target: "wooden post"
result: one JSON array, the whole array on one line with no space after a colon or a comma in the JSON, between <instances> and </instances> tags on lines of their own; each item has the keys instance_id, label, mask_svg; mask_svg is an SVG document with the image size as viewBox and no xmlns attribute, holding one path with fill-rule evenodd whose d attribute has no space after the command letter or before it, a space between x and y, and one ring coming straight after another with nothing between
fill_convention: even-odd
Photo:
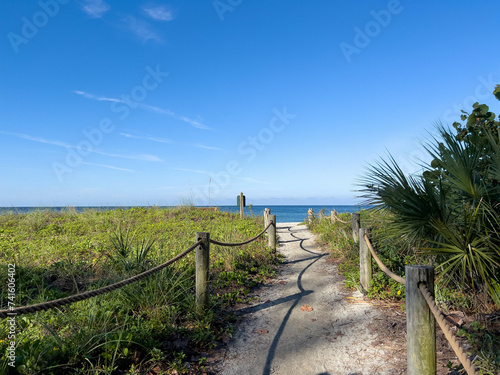
<instances>
[{"instance_id":1,"label":"wooden post","mask_svg":"<svg viewBox=\"0 0 500 375\"><path fill-rule=\"evenodd\" d=\"M240 194L240 218L243 219L244 217L244 199L242 191Z\"/></svg>"},{"instance_id":2,"label":"wooden post","mask_svg":"<svg viewBox=\"0 0 500 375\"><path fill-rule=\"evenodd\" d=\"M203 239L202 243L196 248L196 304L198 312L203 311L208 305L209 299L208 288L210 245L210 234L205 232L196 232L196 241Z\"/></svg>"},{"instance_id":3,"label":"wooden post","mask_svg":"<svg viewBox=\"0 0 500 375\"><path fill-rule=\"evenodd\" d=\"M352 216L352 222L353 238L354 242L358 243L357 242L359 241L359 237L360 219L360 214L358 213L353 213Z\"/></svg>"},{"instance_id":4,"label":"wooden post","mask_svg":"<svg viewBox=\"0 0 500 375\"><path fill-rule=\"evenodd\" d=\"M413 265L405 267L406 291L407 349L407 375L424 375L436 373L436 350L435 319L418 287L419 283L424 282L434 298L434 268L429 266L423 266Z\"/></svg>"},{"instance_id":5,"label":"wooden post","mask_svg":"<svg viewBox=\"0 0 500 375\"><path fill-rule=\"evenodd\" d=\"M267 229L268 237L268 245L274 252L276 249L276 215L269 214L269 221L273 221L273 225L269 226L268 231Z\"/></svg>"},{"instance_id":6,"label":"wooden post","mask_svg":"<svg viewBox=\"0 0 500 375\"><path fill-rule=\"evenodd\" d=\"M314 219L314 213L312 208L309 208L308 213L308 217L309 223L312 223Z\"/></svg>"},{"instance_id":7,"label":"wooden post","mask_svg":"<svg viewBox=\"0 0 500 375\"><path fill-rule=\"evenodd\" d=\"M324 213L325 209L321 209L319 212L319 219L320 223L325 217L325 214Z\"/></svg>"},{"instance_id":8,"label":"wooden post","mask_svg":"<svg viewBox=\"0 0 500 375\"><path fill-rule=\"evenodd\" d=\"M359 246L360 268L360 282L362 290L366 293L369 289L372 276L372 259L370 251L364 237L369 232L369 228L359 228Z\"/></svg>"},{"instance_id":9,"label":"wooden post","mask_svg":"<svg viewBox=\"0 0 500 375\"><path fill-rule=\"evenodd\" d=\"M331 214L331 219L332 223L336 221L335 217L337 214L336 210L334 209L332 209Z\"/></svg>"},{"instance_id":10,"label":"wooden post","mask_svg":"<svg viewBox=\"0 0 500 375\"><path fill-rule=\"evenodd\" d=\"M269 223L270 208L269 210L269 208L265 208L264 211L264 227L266 228Z\"/></svg>"}]
</instances>

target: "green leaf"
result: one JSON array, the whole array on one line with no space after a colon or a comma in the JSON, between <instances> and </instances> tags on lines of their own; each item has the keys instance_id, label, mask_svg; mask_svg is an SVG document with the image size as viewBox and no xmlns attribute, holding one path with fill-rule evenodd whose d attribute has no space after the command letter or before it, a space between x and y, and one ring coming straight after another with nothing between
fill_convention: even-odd
<instances>
[{"instance_id":1,"label":"green leaf","mask_svg":"<svg viewBox=\"0 0 500 375\"><path fill-rule=\"evenodd\" d=\"M476 108L481 115L486 115L488 113L489 109L489 107L487 105L483 104L481 105L480 105Z\"/></svg>"},{"instance_id":2,"label":"green leaf","mask_svg":"<svg viewBox=\"0 0 500 375\"><path fill-rule=\"evenodd\" d=\"M494 89L493 93L498 100L500 100L500 85L497 84L495 90Z\"/></svg>"},{"instance_id":3,"label":"green leaf","mask_svg":"<svg viewBox=\"0 0 500 375\"><path fill-rule=\"evenodd\" d=\"M470 126L475 124L476 122L477 117L473 112L468 118L467 122L467 126Z\"/></svg>"}]
</instances>

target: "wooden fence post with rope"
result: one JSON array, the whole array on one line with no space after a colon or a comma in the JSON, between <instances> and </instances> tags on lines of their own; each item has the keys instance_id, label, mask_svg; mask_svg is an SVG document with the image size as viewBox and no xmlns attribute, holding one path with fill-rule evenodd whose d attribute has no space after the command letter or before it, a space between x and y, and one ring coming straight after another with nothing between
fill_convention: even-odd
<instances>
[{"instance_id":1,"label":"wooden fence post with rope","mask_svg":"<svg viewBox=\"0 0 500 375\"><path fill-rule=\"evenodd\" d=\"M360 214L358 213L353 213L352 216L352 223L353 239L356 244L359 240L359 236L360 220Z\"/></svg>"},{"instance_id":2,"label":"wooden fence post with rope","mask_svg":"<svg viewBox=\"0 0 500 375\"><path fill-rule=\"evenodd\" d=\"M276 251L276 215L274 215L270 214L268 217L269 223L273 222L271 223L273 224L268 227L268 242L269 248L270 246L273 251Z\"/></svg>"},{"instance_id":3,"label":"wooden fence post with rope","mask_svg":"<svg viewBox=\"0 0 500 375\"><path fill-rule=\"evenodd\" d=\"M174 263L187 255L196 249L195 282L196 309L198 313L202 313L208 306L209 300L208 285L209 275L210 243L221 246L242 246L254 241L260 237L267 231L274 235L270 237L276 249L276 215L271 215L270 219L272 222L258 234L252 238L236 243L227 243L211 239L209 233L201 232L196 232L196 242L187 249L169 260L161 264L141 273L115 283L96 289L87 291L74 295L44 302L36 304L0 310L0 319L5 319L13 316L39 312L85 300L100 295L110 292L143 279L157 272Z\"/></svg>"},{"instance_id":4,"label":"wooden fence post with rope","mask_svg":"<svg viewBox=\"0 0 500 375\"><path fill-rule=\"evenodd\" d=\"M419 284L424 283L433 295L434 287L434 268L429 266L412 265L413 266L405 266L406 294L407 346L407 367L408 375L423 375L436 373L436 344L435 319L424 297L419 289Z\"/></svg>"},{"instance_id":5,"label":"wooden fence post with rope","mask_svg":"<svg viewBox=\"0 0 500 375\"><path fill-rule=\"evenodd\" d=\"M323 208L324 209L320 209L318 216L320 222L325 219L325 212L324 214L325 209Z\"/></svg>"},{"instance_id":6,"label":"wooden fence post with rope","mask_svg":"<svg viewBox=\"0 0 500 375\"><path fill-rule=\"evenodd\" d=\"M271 213L270 209L269 208L265 208L264 211L264 225L266 228L269 222L269 216Z\"/></svg>"},{"instance_id":7,"label":"wooden fence post with rope","mask_svg":"<svg viewBox=\"0 0 500 375\"><path fill-rule=\"evenodd\" d=\"M210 248L210 234L205 232L196 232L196 241L202 240L200 244L196 249L196 304L198 312L202 312L208 305L209 299L208 288L209 270Z\"/></svg>"},{"instance_id":8,"label":"wooden fence post with rope","mask_svg":"<svg viewBox=\"0 0 500 375\"><path fill-rule=\"evenodd\" d=\"M309 223L312 223L314 220L314 213L312 208L309 208L308 213L308 219Z\"/></svg>"},{"instance_id":9,"label":"wooden fence post with rope","mask_svg":"<svg viewBox=\"0 0 500 375\"><path fill-rule=\"evenodd\" d=\"M360 228L359 231L359 247L360 269L360 281L361 287L364 293L365 293L369 290L373 272L372 269L372 257L367 243L364 239L364 236L369 234L369 228Z\"/></svg>"}]
</instances>

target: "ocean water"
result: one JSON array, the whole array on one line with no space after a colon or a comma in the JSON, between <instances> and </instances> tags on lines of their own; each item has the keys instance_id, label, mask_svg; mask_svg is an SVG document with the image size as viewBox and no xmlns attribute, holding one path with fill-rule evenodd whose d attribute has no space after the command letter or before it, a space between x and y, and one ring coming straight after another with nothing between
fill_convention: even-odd
<instances>
[{"instance_id":1,"label":"ocean water","mask_svg":"<svg viewBox=\"0 0 500 375\"><path fill-rule=\"evenodd\" d=\"M245 215L263 215L264 208L270 208L272 214L276 215L276 219L278 223L289 222L301 222L307 219L309 208L312 208L316 216L321 209L325 209L325 215L329 216L332 209L334 209L339 213L352 213L367 207L348 205L274 205L266 206L256 205L245 207L244 211ZM13 213L26 213L41 210L63 211L69 208L65 207L0 207L0 214ZM126 209L132 207L108 207L75 207L76 211L81 212L89 209L102 210L110 210L118 208ZM239 213L239 207L235 206L220 206L221 211L235 213Z\"/></svg>"},{"instance_id":2,"label":"ocean water","mask_svg":"<svg viewBox=\"0 0 500 375\"><path fill-rule=\"evenodd\" d=\"M254 215L263 215L264 209L269 208L272 214L276 215L276 220L278 223L289 222L300 222L305 221L308 217L308 211L311 207L316 215L317 215L321 209L325 209L325 215L329 216L332 209L334 209L339 213L346 213L344 212L352 213L366 207L346 205L282 205L258 206L256 205L251 207L245 207L244 211L245 215L249 215L253 212ZM239 213L239 207L233 206L221 206L221 211Z\"/></svg>"}]
</instances>

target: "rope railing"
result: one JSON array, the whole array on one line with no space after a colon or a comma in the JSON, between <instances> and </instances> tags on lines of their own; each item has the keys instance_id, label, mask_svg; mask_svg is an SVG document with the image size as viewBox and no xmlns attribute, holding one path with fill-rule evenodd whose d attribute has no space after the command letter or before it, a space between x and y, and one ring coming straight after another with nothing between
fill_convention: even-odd
<instances>
[{"instance_id":1,"label":"rope railing","mask_svg":"<svg viewBox=\"0 0 500 375\"><path fill-rule=\"evenodd\" d=\"M359 214L353 214L353 221L342 221L334 210L330 213L332 222L336 221L348 225L352 224L354 242L359 240L360 270L360 288L365 291L369 289L372 278L372 262L370 258L374 258L381 270L388 276L399 283L406 286L407 336L408 368L412 370L412 374L427 374L436 370L435 325L434 321L436 321L468 375L475 375L479 374L459 343L457 339L446 322L444 315L438 308L431 293L426 285L433 285L434 279L434 268L427 266L406 266L406 278L397 275L384 265L376 253L367 235L369 228L360 228ZM309 222L315 216L310 208L309 213Z\"/></svg>"},{"instance_id":2,"label":"rope railing","mask_svg":"<svg viewBox=\"0 0 500 375\"><path fill-rule=\"evenodd\" d=\"M468 375L480 375L460 345L457 339L446 322L443 313L438 308L431 293L424 282L419 282L418 287L428 306L439 326L450 344L458 359L462 364ZM364 234L364 240L372 256L382 271L396 281L409 287L406 282L406 279L395 274L384 265L377 255L367 235ZM363 232L359 233L365 233L363 228Z\"/></svg>"},{"instance_id":3,"label":"rope railing","mask_svg":"<svg viewBox=\"0 0 500 375\"><path fill-rule=\"evenodd\" d=\"M437 322L451 346L453 350L462 364L468 375L479 375L479 374L470 360L467 356L463 349L445 321L443 313L438 309L436 304L430 292L425 283L420 283L418 286L429 307Z\"/></svg>"},{"instance_id":4,"label":"rope railing","mask_svg":"<svg viewBox=\"0 0 500 375\"><path fill-rule=\"evenodd\" d=\"M261 235L265 233L271 225L275 225L273 221L270 221L266 228L254 237L242 242L236 243L228 243L210 239L210 243L221 246L228 246L228 247L245 245L258 239Z\"/></svg>"},{"instance_id":5,"label":"rope railing","mask_svg":"<svg viewBox=\"0 0 500 375\"><path fill-rule=\"evenodd\" d=\"M339 218L338 217L336 214L331 215L334 217L335 221L337 221L344 224L349 225L350 225L353 223L349 221L344 221Z\"/></svg>"},{"instance_id":6,"label":"rope railing","mask_svg":"<svg viewBox=\"0 0 500 375\"><path fill-rule=\"evenodd\" d=\"M184 251L168 261L149 270L116 283L94 290L85 292L71 296L58 299L37 304L19 307L6 310L0 310L0 318L5 318L43 311L81 301L103 294L107 293L145 278L156 272L181 259L200 245L203 241L202 239L198 239L198 241ZM238 243L226 243L219 241L210 239L211 243L222 246L239 246L247 244L258 239L271 226L275 223L271 220L264 230L254 237L248 240Z\"/></svg>"},{"instance_id":7,"label":"rope railing","mask_svg":"<svg viewBox=\"0 0 500 375\"><path fill-rule=\"evenodd\" d=\"M14 309L4 310L0 310L0 318L4 318L31 313L48 310L52 308L59 307L76 302L85 300L117 289L140 280L160 270L182 258L192 251L201 244L202 240L199 240L186 250L168 261L147 271L116 283L94 290L67 297L32 305L19 307Z\"/></svg>"},{"instance_id":8,"label":"rope railing","mask_svg":"<svg viewBox=\"0 0 500 375\"><path fill-rule=\"evenodd\" d=\"M395 274L386 267L378 257L374 250L370 241L367 235L365 233L364 238L364 239L372 255L379 266L383 272L396 281L404 285L406 282L405 278L402 277Z\"/></svg>"}]
</instances>

